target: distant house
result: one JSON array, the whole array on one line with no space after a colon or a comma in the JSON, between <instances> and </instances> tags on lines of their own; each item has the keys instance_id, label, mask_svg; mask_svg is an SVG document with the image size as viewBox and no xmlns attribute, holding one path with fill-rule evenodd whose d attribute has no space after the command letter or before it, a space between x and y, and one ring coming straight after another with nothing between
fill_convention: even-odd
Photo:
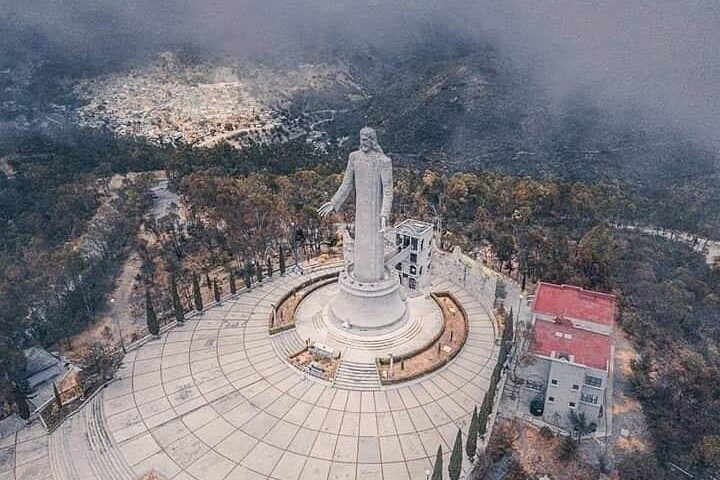
<instances>
[{"instance_id":1,"label":"distant house","mask_svg":"<svg viewBox=\"0 0 720 480\"><path fill-rule=\"evenodd\" d=\"M31 410L35 410L46 402L53 398L53 384L61 380L66 374L70 370L71 366L62 359L39 347L31 347L23 351L26 361L26 366L21 378L25 383L30 391L28 398L31 404Z\"/></svg>"},{"instance_id":2,"label":"distant house","mask_svg":"<svg viewBox=\"0 0 720 480\"><path fill-rule=\"evenodd\" d=\"M616 298L612 295L586 290L575 286L539 283L533 306L533 321L532 339L527 352L533 360L520 368L518 372L523 384L522 395L537 408L531 413L542 416L543 421L565 429L572 428L571 412L584 413L588 423L599 425L607 411L608 393L612 376L614 349L611 336L615 324Z\"/></svg>"}]
</instances>

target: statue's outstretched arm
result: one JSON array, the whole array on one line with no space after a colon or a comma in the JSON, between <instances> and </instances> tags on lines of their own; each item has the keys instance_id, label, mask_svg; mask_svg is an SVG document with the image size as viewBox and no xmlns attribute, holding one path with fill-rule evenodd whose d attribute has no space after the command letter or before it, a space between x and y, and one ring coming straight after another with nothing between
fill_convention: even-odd
<instances>
[{"instance_id":1,"label":"statue's outstretched arm","mask_svg":"<svg viewBox=\"0 0 720 480\"><path fill-rule=\"evenodd\" d=\"M336 211L339 210L353 189L354 185L354 162L352 156L348 160L348 162L342 183L330 201Z\"/></svg>"}]
</instances>

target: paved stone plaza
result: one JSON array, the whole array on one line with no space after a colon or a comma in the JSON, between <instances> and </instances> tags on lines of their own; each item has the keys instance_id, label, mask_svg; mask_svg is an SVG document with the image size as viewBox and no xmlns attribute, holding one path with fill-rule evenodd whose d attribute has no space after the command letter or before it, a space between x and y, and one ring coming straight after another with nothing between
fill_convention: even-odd
<instances>
[{"instance_id":1,"label":"paved stone plaza","mask_svg":"<svg viewBox=\"0 0 720 480\"><path fill-rule=\"evenodd\" d=\"M327 273L327 269L308 274L277 278L214 307L126 355L119 377L49 437L36 427L20 431L18 441L5 440L0 451L0 479L134 479L154 470L163 478L208 480L233 479L423 479L440 443L447 461L458 426L465 432L474 406L481 403L497 356L492 323L477 301L457 286L435 279L432 291L451 291L462 303L469 316L470 334L463 351L447 366L416 381L364 391L348 389L310 377L290 365L271 340L267 326L272 304L311 275Z\"/></svg>"}]
</instances>

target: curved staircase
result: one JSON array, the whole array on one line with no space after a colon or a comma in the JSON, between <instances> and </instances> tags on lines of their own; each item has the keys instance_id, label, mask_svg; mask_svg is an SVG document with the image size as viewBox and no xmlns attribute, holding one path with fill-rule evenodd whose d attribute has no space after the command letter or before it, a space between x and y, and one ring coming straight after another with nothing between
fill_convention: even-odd
<instances>
[{"instance_id":1,"label":"curved staircase","mask_svg":"<svg viewBox=\"0 0 720 480\"><path fill-rule=\"evenodd\" d=\"M103 407L103 392L97 395L76 414L55 431L50 438L50 460L54 478L60 480L134 480L136 476L131 467L124 458L105 427Z\"/></svg>"}]
</instances>

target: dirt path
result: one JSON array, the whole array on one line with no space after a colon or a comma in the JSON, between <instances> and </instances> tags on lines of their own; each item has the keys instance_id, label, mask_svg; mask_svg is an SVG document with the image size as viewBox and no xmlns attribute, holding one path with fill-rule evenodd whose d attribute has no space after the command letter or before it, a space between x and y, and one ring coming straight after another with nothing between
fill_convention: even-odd
<instances>
[{"instance_id":1,"label":"dirt path","mask_svg":"<svg viewBox=\"0 0 720 480\"><path fill-rule=\"evenodd\" d=\"M618 327L614 333L613 338L615 350L615 364L613 380L613 452L616 462L622 459L625 455L634 451L643 451L651 447L644 415L640 402L636 397L631 381L632 371L631 363L637 357L637 353L622 330Z\"/></svg>"}]
</instances>

